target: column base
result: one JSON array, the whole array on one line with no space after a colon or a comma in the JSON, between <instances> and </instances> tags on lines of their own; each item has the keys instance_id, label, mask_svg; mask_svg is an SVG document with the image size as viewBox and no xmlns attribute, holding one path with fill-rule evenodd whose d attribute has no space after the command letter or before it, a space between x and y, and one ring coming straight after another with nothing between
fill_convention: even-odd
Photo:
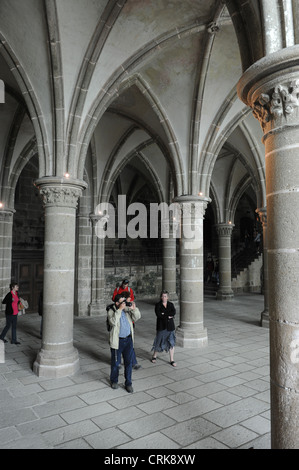
<instances>
[{"instance_id":1,"label":"column base","mask_svg":"<svg viewBox=\"0 0 299 470\"><path fill-rule=\"evenodd\" d=\"M104 301L99 301L101 302L93 302L88 305L88 312L89 316L106 316L107 314L106 309L106 305Z\"/></svg>"},{"instance_id":2,"label":"column base","mask_svg":"<svg viewBox=\"0 0 299 470\"><path fill-rule=\"evenodd\" d=\"M207 329L205 329L200 332L196 332L184 329L183 329L179 327L176 330L176 346L182 347L185 348L202 348L207 346L208 342Z\"/></svg>"},{"instance_id":3,"label":"column base","mask_svg":"<svg viewBox=\"0 0 299 470\"><path fill-rule=\"evenodd\" d=\"M223 290L223 292L220 288L217 292L216 297L217 300L232 300L234 297L234 292L231 290Z\"/></svg>"},{"instance_id":4,"label":"column base","mask_svg":"<svg viewBox=\"0 0 299 470\"><path fill-rule=\"evenodd\" d=\"M266 308L266 310L264 310L261 314L260 326L262 327L269 328L269 312Z\"/></svg>"},{"instance_id":5,"label":"column base","mask_svg":"<svg viewBox=\"0 0 299 470\"><path fill-rule=\"evenodd\" d=\"M39 352L35 361L33 365L33 371L36 375L40 377L55 378L60 378L73 375L79 370L80 366L79 361L79 357L77 349L73 348L67 355L61 356L54 352L42 349Z\"/></svg>"}]
</instances>

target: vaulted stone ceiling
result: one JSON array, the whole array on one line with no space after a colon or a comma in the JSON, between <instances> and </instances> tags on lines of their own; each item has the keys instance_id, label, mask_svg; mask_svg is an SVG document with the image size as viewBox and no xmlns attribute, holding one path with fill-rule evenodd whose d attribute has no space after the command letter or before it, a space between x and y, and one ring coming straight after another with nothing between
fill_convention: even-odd
<instances>
[{"instance_id":1,"label":"vaulted stone ceiling","mask_svg":"<svg viewBox=\"0 0 299 470\"><path fill-rule=\"evenodd\" d=\"M127 166L126 178L133 181L137 174L152 182L159 200L168 201L173 195L196 194L217 197L219 222L226 221L231 201L219 195L225 194L235 198L237 189L244 190L244 180L255 190L258 207L265 205L264 151L259 124L237 96L236 85L242 73L242 64L235 29L226 6L219 0L126 0L76 0L0 0L0 76L6 87L5 104L0 104L1 201L12 207L16 181L28 159L37 152L39 156L39 176L62 176L67 172L74 178L88 178L92 210L99 201L109 198L114 184ZM252 23L257 29L259 10L254 6L256 17ZM226 171L218 171L224 165Z\"/></svg>"}]
</instances>

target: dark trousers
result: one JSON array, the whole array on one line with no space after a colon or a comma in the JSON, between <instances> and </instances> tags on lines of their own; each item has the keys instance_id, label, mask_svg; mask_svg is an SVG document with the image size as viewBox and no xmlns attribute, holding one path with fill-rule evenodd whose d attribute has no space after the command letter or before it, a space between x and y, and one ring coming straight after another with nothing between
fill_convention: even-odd
<instances>
[{"instance_id":1,"label":"dark trousers","mask_svg":"<svg viewBox=\"0 0 299 470\"><path fill-rule=\"evenodd\" d=\"M111 349L111 368L110 379L111 383L118 383L119 369L120 362L121 360L121 356L123 356L124 362L125 386L132 385L132 363L133 347L133 343L131 335L126 338L119 338L119 349Z\"/></svg>"},{"instance_id":2,"label":"dark trousers","mask_svg":"<svg viewBox=\"0 0 299 470\"><path fill-rule=\"evenodd\" d=\"M138 364L134 348L133 347L132 358L132 365L133 367ZM120 365L121 363L121 354L118 353L118 359Z\"/></svg>"},{"instance_id":3,"label":"dark trousers","mask_svg":"<svg viewBox=\"0 0 299 470\"><path fill-rule=\"evenodd\" d=\"M12 336L11 340L13 343L17 341L16 330L17 325L17 321L18 315L6 315L6 325L3 330L0 336L0 339L4 339L7 333L11 326L12 326Z\"/></svg>"}]
</instances>

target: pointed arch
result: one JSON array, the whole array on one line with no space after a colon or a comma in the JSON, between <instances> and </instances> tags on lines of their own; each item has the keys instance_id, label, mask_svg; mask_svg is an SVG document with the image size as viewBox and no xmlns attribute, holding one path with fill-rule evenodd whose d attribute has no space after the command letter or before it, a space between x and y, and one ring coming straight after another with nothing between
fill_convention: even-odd
<instances>
[{"instance_id":1,"label":"pointed arch","mask_svg":"<svg viewBox=\"0 0 299 470\"><path fill-rule=\"evenodd\" d=\"M165 145L160 137L144 123L138 122L130 116L130 120L134 122L137 127L146 131L157 144L165 157L171 169L172 176L174 183L174 187L176 194L182 194L185 190L184 175L182 161L175 134L171 127L169 122L157 98L153 94L146 82L138 75L135 75L123 82L118 91L118 96L127 89L134 85L135 85L146 99L154 111L157 116L168 141L168 145ZM85 159L81 156L79 163L78 170L79 178L82 173ZM113 108L108 110L113 113ZM112 104L114 97L111 97Z\"/></svg>"},{"instance_id":2,"label":"pointed arch","mask_svg":"<svg viewBox=\"0 0 299 470\"><path fill-rule=\"evenodd\" d=\"M9 207L12 208L14 207L14 199L16 186L21 173L24 168L29 161L33 156L38 154L37 142L34 136L32 139L27 142L14 165L9 177L7 184L4 188L3 194L5 199L7 202Z\"/></svg>"},{"instance_id":3,"label":"pointed arch","mask_svg":"<svg viewBox=\"0 0 299 470\"><path fill-rule=\"evenodd\" d=\"M227 106L223 106L220 110L219 115L217 115L211 127L211 130L206 141L207 143L203 151L204 157L201 162L199 172L200 190L204 194L208 194L212 174L214 166L220 151L223 146L227 145L227 141L231 133L239 126L242 132L241 122L251 113L251 108L243 108L242 111L235 115L233 120L230 121L219 134L219 129L220 125L231 106L233 101L236 99L236 92L233 90L233 99L226 102ZM253 140L249 145L252 150L253 155L257 168L260 168L260 158L256 150L256 144L252 145ZM259 185L265 179L261 171L256 178ZM243 163L252 175L253 170L246 162L244 158ZM239 151L235 150L234 153L241 155ZM245 134L249 135L247 129ZM258 161L256 159L258 155Z\"/></svg>"},{"instance_id":4,"label":"pointed arch","mask_svg":"<svg viewBox=\"0 0 299 470\"><path fill-rule=\"evenodd\" d=\"M243 72L251 65L264 56L264 41L266 32L263 30L261 20L261 8L264 1L254 0L244 2L244 0L226 0L226 5L233 22L239 45L240 55L241 56ZM270 0L271 6L270 8L268 4L268 9L267 13L277 8L277 2Z\"/></svg>"},{"instance_id":5,"label":"pointed arch","mask_svg":"<svg viewBox=\"0 0 299 470\"><path fill-rule=\"evenodd\" d=\"M230 201L228 208L228 219L232 221L232 223L234 223L235 215L237 207L241 198L252 184L252 179L249 175L245 175L239 183L238 185L235 189Z\"/></svg>"},{"instance_id":6,"label":"pointed arch","mask_svg":"<svg viewBox=\"0 0 299 470\"><path fill-rule=\"evenodd\" d=\"M144 90L145 95L149 95L153 102L153 109L157 110L157 114L161 114L161 122L168 137L168 144L176 164L178 178L183 181L177 186L180 190L179 194L187 193L186 182L186 176L182 170L181 160L176 138L161 105L148 86L142 78L137 74L132 75L136 66L145 61L158 49L166 48L175 38L180 40L193 34L206 30L206 23L199 24L198 22L184 26L180 29L176 28L169 32L163 34L143 47L139 50L116 70L108 82L99 92L86 115L85 119L82 123L79 137L73 134L70 141L74 149L77 148L77 154L73 153L69 155L69 168L78 173L78 179L82 173L82 165L80 165L80 160L84 159L91 137L100 118L114 100L114 97L119 95L125 86L129 86L134 83L138 86L137 79Z\"/></svg>"},{"instance_id":7,"label":"pointed arch","mask_svg":"<svg viewBox=\"0 0 299 470\"><path fill-rule=\"evenodd\" d=\"M51 161L46 127L40 105L29 78L13 50L0 31L0 52L16 80L25 102L33 125L37 143L40 173L40 175L51 174Z\"/></svg>"},{"instance_id":8,"label":"pointed arch","mask_svg":"<svg viewBox=\"0 0 299 470\"><path fill-rule=\"evenodd\" d=\"M201 123L201 117L204 93L209 66L210 61L215 37L215 33L219 30L218 22L220 22L221 15L225 8L224 4L218 4L213 20L206 29L203 41L203 51L198 66L197 80L194 89L194 95L192 115L195 117L191 120L190 137L189 170L191 172L190 179L190 190L191 194L197 194L199 190L198 183L198 169L199 163L198 146ZM222 25L224 20L221 20Z\"/></svg>"},{"instance_id":9,"label":"pointed arch","mask_svg":"<svg viewBox=\"0 0 299 470\"><path fill-rule=\"evenodd\" d=\"M4 204L8 204L7 196L8 197L7 191L10 174L10 169L15 145L22 122L26 113L26 109L24 105L20 104L17 108L12 123L10 130L9 135L6 142L6 146L4 150L3 157L0 174L1 180L0 191L1 196L1 200Z\"/></svg>"},{"instance_id":10,"label":"pointed arch","mask_svg":"<svg viewBox=\"0 0 299 470\"><path fill-rule=\"evenodd\" d=\"M129 163L132 158L137 156L141 158L152 178L159 197L160 202L164 201L163 193L161 190L162 185L160 179L158 175L153 168L150 161L146 157L142 152L149 144L149 140L148 142L143 143L138 147L132 150L118 165L113 172L105 182L102 188L102 192L99 196L98 200L102 202L108 202L111 194L112 189L117 180L117 179L122 172L125 166Z\"/></svg>"},{"instance_id":11,"label":"pointed arch","mask_svg":"<svg viewBox=\"0 0 299 470\"><path fill-rule=\"evenodd\" d=\"M56 0L45 0L45 14L48 31L48 45L50 58L51 78L52 85L51 87L51 91L53 114L53 163L52 174L62 175L66 172L65 151L65 115L64 102L63 79L63 71L61 53L61 44L58 23Z\"/></svg>"},{"instance_id":12,"label":"pointed arch","mask_svg":"<svg viewBox=\"0 0 299 470\"><path fill-rule=\"evenodd\" d=\"M199 162L198 170L199 182L199 190L204 194L208 194L212 171L219 153L224 143L230 134L238 124L240 120L245 118L245 116L251 112L250 108L244 108L244 111L236 116L233 121L229 123L223 131L219 134L219 130L224 120L237 98L237 92L234 86L221 106L211 125L204 144L202 152L202 158Z\"/></svg>"},{"instance_id":13,"label":"pointed arch","mask_svg":"<svg viewBox=\"0 0 299 470\"><path fill-rule=\"evenodd\" d=\"M109 198L108 191L109 186L113 180L111 173L111 169L117 157L119 151L125 143L133 134L138 127L134 125L127 130L121 138L115 145L108 160L107 161L104 169L102 178L100 184L98 195L98 203L101 199L104 202L108 202ZM115 183L115 178L114 181Z\"/></svg>"},{"instance_id":14,"label":"pointed arch","mask_svg":"<svg viewBox=\"0 0 299 470\"><path fill-rule=\"evenodd\" d=\"M211 181L210 188L210 192L211 204L210 202L214 215L216 224L221 223L221 215L220 204L218 196L215 188L213 183Z\"/></svg>"},{"instance_id":15,"label":"pointed arch","mask_svg":"<svg viewBox=\"0 0 299 470\"><path fill-rule=\"evenodd\" d=\"M122 10L126 0L108 0L105 9L98 22L91 39L87 50L85 54L85 58L82 63L74 93L72 98L66 132L67 138L67 169L74 175L74 163L76 151L78 137L80 126L82 113L86 99L88 88L92 78L99 57L113 26Z\"/></svg>"},{"instance_id":16,"label":"pointed arch","mask_svg":"<svg viewBox=\"0 0 299 470\"><path fill-rule=\"evenodd\" d=\"M256 172L257 174L255 179L257 183L258 192L257 197L257 203L258 207L264 207L267 205L266 200L266 187L265 164L265 156L263 152L262 157L257 150L257 145L255 137L250 131L250 130L246 124L246 121L242 121L240 124L240 128L242 132L250 146L251 151L254 157L254 160L256 164Z\"/></svg>"}]
</instances>

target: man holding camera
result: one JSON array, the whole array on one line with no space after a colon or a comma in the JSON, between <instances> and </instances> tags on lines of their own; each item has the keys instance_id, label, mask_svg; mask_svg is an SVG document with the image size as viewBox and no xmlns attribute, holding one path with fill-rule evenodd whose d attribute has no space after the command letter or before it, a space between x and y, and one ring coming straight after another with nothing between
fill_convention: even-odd
<instances>
[{"instance_id":1,"label":"man holding camera","mask_svg":"<svg viewBox=\"0 0 299 470\"><path fill-rule=\"evenodd\" d=\"M115 304L111 306L107 314L109 323L111 327L109 339L111 354L111 371L110 376L111 386L114 390L118 388L119 365L122 355L124 359L125 387L128 393L133 393L132 380L132 358L133 352L134 332L133 323L140 319L141 314L134 302L126 302L125 296L121 294L117 294L114 300Z\"/></svg>"}]
</instances>

